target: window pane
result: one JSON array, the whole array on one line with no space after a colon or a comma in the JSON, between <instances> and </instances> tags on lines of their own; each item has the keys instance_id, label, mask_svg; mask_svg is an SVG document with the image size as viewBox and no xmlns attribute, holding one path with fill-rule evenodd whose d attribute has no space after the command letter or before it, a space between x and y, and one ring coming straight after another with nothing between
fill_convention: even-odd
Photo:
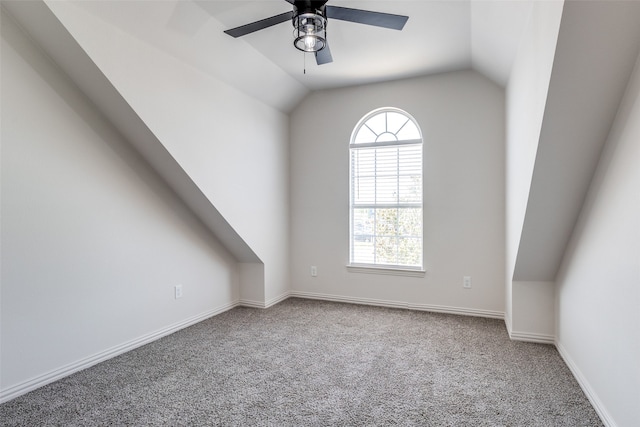
<instances>
[{"instance_id":1,"label":"window pane","mask_svg":"<svg viewBox=\"0 0 640 427\"><path fill-rule=\"evenodd\" d=\"M357 204L362 204L366 203L370 204L375 203L375 182L376 182L374 177L353 177L353 183L352 192L353 202Z\"/></svg>"},{"instance_id":2,"label":"window pane","mask_svg":"<svg viewBox=\"0 0 640 427\"><path fill-rule=\"evenodd\" d=\"M375 149L375 164L379 175L383 174L384 175L396 175L398 172L398 154L399 152L397 146L388 147L378 148Z\"/></svg>"},{"instance_id":3,"label":"window pane","mask_svg":"<svg viewBox=\"0 0 640 427\"><path fill-rule=\"evenodd\" d=\"M376 142L388 142L397 141L395 134L388 132L384 132L377 137Z\"/></svg>"},{"instance_id":4,"label":"window pane","mask_svg":"<svg viewBox=\"0 0 640 427\"><path fill-rule=\"evenodd\" d=\"M378 135L386 131L386 118L384 113L375 115L365 122L365 126L370 128L376 135Z\"/></svg>"},{"instance_id":5,"label":"window pane","mask_svg":"<svg viewBox=\"0 0 640 427\"><path fill-rule=\"evenodd\" d=\"M404 238L400 237L402 238L398 238L398 258L397 263L400 265L404 265L408 266L413 265L421 265L422 243L422 239L418 238Z\"/></svg>"},{"instance_id":6,"label":"window pane","mask_svg":"<svg viewBox=\"0 0 640 427\"><path fill-rule=\"evenodd\" d=\"M407 117L402 114L395 112L387 112L387 131L392 133L397 134L398 132L409 120Z\"/></svg>"},{"instance_id":7,"label":"window pane","mask_svg":"<svg viewBox=\"0 0 640 427\"><path fill-rule=\"evenodd\" d=\"M400 202L409 203L419 203L422 198L422 193L421 176L417 175L411 176L399 176L399 196L398 198Z\"/></svg>"},{"instance_id":8,"label":"window pane","mask_svg":"<svg viewBox=\"0 0 640 427\"><path fill-rule=\"evenodd\" d=\"M423 228L422 189L422 148L420 132L417 126L411 119L400 112L388 110L370 116L360 128L356 130L352 144L364 143L371 144L365 148L351 148L351 262L378 265L392 265L418 267L422 267ZM416 141L415 143L395 145L397 139Z\"/></svg>"},{"instance_id":9,"label":"window pane","mask_svg":"<svg viewBox=\"0 0 640 427\"><path fill-rule=\"evenodd\" d=\"M415 123L410 121L398 132L397 136L399 140L408 140L419 139L421 138L420 133Z\"/></svg>"},{"instance_id":10,"label":"window pane","mask_svg":"<svg viewBox=\"0 0 640 427\"><path fill-rule=\"evenodd\" d=\"M381 236L392 237L397 235L398 215L398 209L394 208L390 209L375 209L375 231L377 236Z\"/></svg>"},{"instance_id":11,"label":"window pane","mask_svg":"<svg viewBox=\"0 0 640 427\"><path fill-rule=\"evenodd\" d=\"M355 241L371 241L374 234L374 227L375 215L373 209L354 209L353 212L352 222L354 238Z\"/></svg>"},{"instance_id":12,"label":"window pane","mask_svg":"<svg viewBox=\"0 0 640 427\"><path fill-rule=\"evenodd\" d=\"M376 202L380 204L380 203L385 204L397 203L398 197L398 178L395 174L391 176L382 176L377 178L376 183Z\"/></svg>"},{"instance_id":13,"label":"window pane","mask_svg":"<svg viewBox=\"0 0 640 427\"><path fill-rule=\"evenodd\" d=\"M399 167L400 174L422 174L422 145L415 145L410 145L398 146L399 154L401 161Z\"/></svg>"},{"instance_id":14,"label":"window pane","mask_svg":"<svg viewBox=\"0 0 640 427\"><path fill-rule=\"evenodd\" d=\"M377 237L376 240L375 250L376 262L378 264L383 264L392 265L397 264L397 254L396 237Z\"/></svg>"},{"instance_id":15,"label":"window pane","mask_svg":"<svg viewBox=\"0 0 640 427\"><path fill-rule=\"evenodd\" d=\"M398 235L405 237L416 237L418 238L422 236L422 208L400 208L398 214Z\"/></svg>"},{"instance_id":16,"label":"window pane","mask_svg":"<svg viewBox=\"0 0 640 427\"><path fill-rule=\"evenodd\" d=\"M375 176L376 154L375 149L360 149L358 150L352 150L352 172L357 176Z\"/></svg>"},{"instance_id":17,"label":"window pane","mask_svg":"<svg viewBox=\"0 0 640 427\"><path fill-rule=\"evenodd\" d=\"M375 256L374 245L373 241L368 241L354 240L353 245L352 262L356 263L371 264L375 264Z\"/></svg>"},{"instance_id":18,"label":"window pane","mask_svg":"<svg viewBox=\"0 0 640 427\"><path fill-rule=\"evenodd\" d=\"M371 131L368 127L364 126L362 126L358 131L354 141L352 142L356 144L365 143L371 143L376 141L376 134Z\"/></svg>"}]
</instances>

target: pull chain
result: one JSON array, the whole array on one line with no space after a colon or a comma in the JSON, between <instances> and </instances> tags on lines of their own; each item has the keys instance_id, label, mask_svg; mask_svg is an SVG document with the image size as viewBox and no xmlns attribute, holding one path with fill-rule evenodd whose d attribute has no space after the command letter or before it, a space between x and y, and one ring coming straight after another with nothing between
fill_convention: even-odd
<instances>
[{"instance_id":1,"label":"pull chain","mask_svg":"<svg viewBox=\"0 0 640 427\"><path fill-rule=\"evenodd\" d=\"M306 53L303 53L303 74L307 75L306 74Z\"/></svg>"}]
</instances>

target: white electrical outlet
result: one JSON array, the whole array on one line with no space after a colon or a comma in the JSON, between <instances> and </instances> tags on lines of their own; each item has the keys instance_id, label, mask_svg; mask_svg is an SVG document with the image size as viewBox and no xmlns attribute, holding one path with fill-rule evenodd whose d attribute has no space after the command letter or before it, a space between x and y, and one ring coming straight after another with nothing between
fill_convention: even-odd
<instances>
[{"instance_id":1,"label":"white electrical outlet","mask_svg":"<svg viewBox=\"0 0 640 427\"><path fill-rule=\"evenodd\" d=\"M472 285L471 276L464 276L463 279L463 287L466 289L471 289Z\"/></svg>"},{"instance_id":2,"label":"white electrical outlet","mask_svg":"<svg viewBox=\"0 0 640 427\"><path fill-rule=\"evenodd\" d=\"M175 299L181 298L183 295L183 289L181 284L174 286L175 295Z\"/></svg>"},{"instance_id":3,"label":"white electrical outlet","mask_svg":"<svg viewBox=\"0 0 640 427\"><path fill-rule=\"evenodd\" d=\"M317 275L317 267L315 266L311 266L310 268L310 272L312 277L316 277Z\"/></svg>"}]
</instances>

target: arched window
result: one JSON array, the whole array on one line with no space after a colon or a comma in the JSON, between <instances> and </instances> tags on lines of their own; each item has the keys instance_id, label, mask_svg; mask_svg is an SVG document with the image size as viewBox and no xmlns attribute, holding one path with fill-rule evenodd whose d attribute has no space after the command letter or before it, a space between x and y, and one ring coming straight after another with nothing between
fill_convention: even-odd
<instances>
[{"instance_id":1,"label":"arched window","mask_svg":"<svg viewBox=\"0 0 640 427\"><path fill-rule=\"evenodd\" d=\"M384 108L373 111L362 118L353 131L350 144L350 265L355 266L368 266L423 270L423 245L422 134L415 120L402 110L391 108Z\"/></svg>"}]
</instances>

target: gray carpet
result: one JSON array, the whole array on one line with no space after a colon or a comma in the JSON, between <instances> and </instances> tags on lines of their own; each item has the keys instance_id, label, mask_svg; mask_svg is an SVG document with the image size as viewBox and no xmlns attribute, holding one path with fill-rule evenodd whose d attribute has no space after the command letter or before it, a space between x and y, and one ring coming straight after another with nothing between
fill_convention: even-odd
<instances>
[{"instance_id":1,"label":"gray carpet","mask_svg":"<svg viewBox=\"0 0 640 427\"><path fill-rule=\"evenodd\" d=\"M0 423L4 426L72 426L123 425L318 426L405 425L440 426L600 426L599 418L553 346L509 341L503 321L488 319L296 299L290 299L266 310L237 308L20 397L0 406Z\"/></svg>"}]
</instances>

